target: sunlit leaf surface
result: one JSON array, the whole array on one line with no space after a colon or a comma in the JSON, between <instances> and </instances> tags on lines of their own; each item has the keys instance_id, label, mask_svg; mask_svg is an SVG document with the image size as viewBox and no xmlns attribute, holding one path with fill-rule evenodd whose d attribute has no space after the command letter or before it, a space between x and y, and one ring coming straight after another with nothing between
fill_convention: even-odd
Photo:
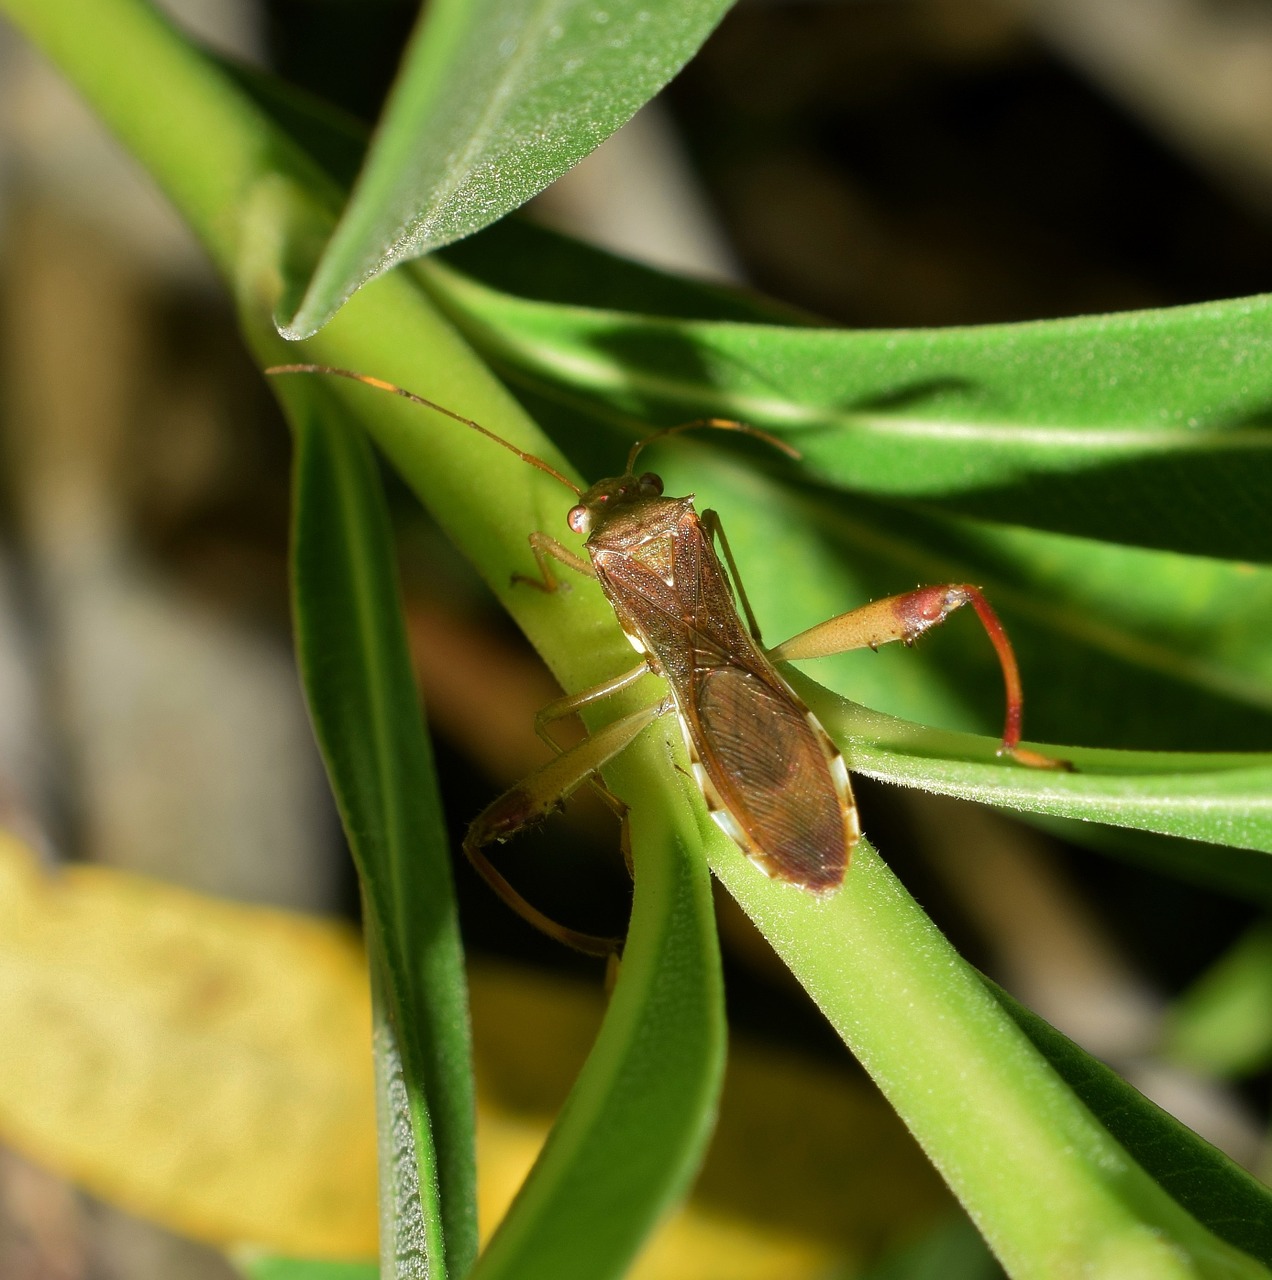
<instances>
[{"instance_id":1,"label":"sunlit leaf surface","mask_svg":"<svg viewBox=\"0 0 1272 1280\"><path fill-rule=\"evenodd\" d=\"M304 337L319 328L354 290L381 271L487 226L547 186L619 127L689 59L729 6L727 0L441 0L430 5L411 45L347 211L326 250L299 311L284 322L287 336Z\"/></svg>"}]
</instances>

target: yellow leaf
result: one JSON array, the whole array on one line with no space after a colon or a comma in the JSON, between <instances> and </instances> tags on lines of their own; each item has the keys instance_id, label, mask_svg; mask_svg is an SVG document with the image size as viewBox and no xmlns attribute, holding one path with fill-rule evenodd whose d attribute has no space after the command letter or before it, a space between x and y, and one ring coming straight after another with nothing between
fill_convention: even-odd
<instances>
[{"instance_id":1,"label":"yellow leaf","mask_svg":"<svg viewBox=\"0 0 1272 1280\"><path fill-rule=\"evenodd\" d=\"M0 832L0 1133L6 1142L118 1204L211 1243L255 1242L312 1256L374 1256L377 1245L374 1103L371 1072L369 997L362 949L352 931L278 911L218 901L115 870L81 865L47 877L18 843Z\"/></svg>"},{"instance_id":2,"label":"yellow leaf","mask_svg":"<svg viewBox=\"0 0 1272 1280\"><path fill-rule=\"evenodd\" d=\"M333 923L215 900L108 868L80 866L46 877L19 844L0 834L0 1139L114 1202L208 1243L315 1257L375 1257L378 1228L369 1006L364 955L352 931ZM845 1275L949 1210L949 1197L898 1121L865 1079L743 1042L733 1048L717 1135L692 1201L657 1232L631 1272L633 1280L813 1280L834 1271ZM605 1007L601 987L483 965L470 974L478 1087L479 1198L484 1235L493 1230L531 1165L595 1035Z\"/></svg>"}]
</instances>

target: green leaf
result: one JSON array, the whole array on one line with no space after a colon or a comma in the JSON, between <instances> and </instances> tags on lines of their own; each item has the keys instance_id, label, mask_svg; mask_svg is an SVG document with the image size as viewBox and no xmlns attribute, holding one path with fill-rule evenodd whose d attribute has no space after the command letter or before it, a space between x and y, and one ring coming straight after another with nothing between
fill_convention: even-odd
<instances>
[{"instance_id":1,"label":"green leaf","mask_svg":"<svg viewBox=\"0 0 1272 1280\"><path fill-rule=\"evenodd\" d=\"M844 752L851 770L879 780L1021 811L1118 825L1197 840L1220 839L1235 847L1272 852L1272 754L1124 752L1099 749L1046 747L1052 755L1060 754L1075 766L1074 772L1027 768L995 756L1000 740L936 730L881 715L837 697L807 679L791 680Z\"/></svg>"},{"instance_id":2,"label":"green leaf","mask_svg":"<svg viewBox=\"0 0 1272 1280\"><path fill-rule=\"evenodd\" d=\"M533 1170L479 1262L473 1280L603 1280L624 1275L644 1238L688 1187L710 1136L723 1077L725 1018L709 876L697 850L695 823L683 805L668 810L662 776L672 726L666 726L655 741L628 751L608 776L631 805L635 892L631 925L618 980L598 1039Z\"/></svg>"},{"instance_id":3,"label":"green leaf","mask_svg":"<svg viewBox=\"0 0 1272 1280\"><path fill-rule=\"evenodd\" d=\"M1272 927L1265 921L1249 931L1183 994L1169 1014L1160 1051L1168 1058L1194 1071L1226 1076L1243 1076L1263 1069L1272 1058Z\"/></svg>"},{"instance_id":4,"label":"green leaf","mask_svg":"<svg viewBox=\"0 0 1272 1280\"><path fill-rule=\"evenodd\" d=\"M1222 1239L1265 1263L1272 1263L1272 1191L1222 1153L1192 1132L996 985L986 980L986 987L1072 1089L1128 1153L1183 1207Z\"/></svg>"},{"instance_id":5,"label":"green leaf","mask_svg":"<svg viewBox=\"0 0 1272 1280\"><path fill-rule=\"evenodd\" d=\"M662 87L695 52L729 7L726 0L467 0L435 0L415 34L350 204L322 259L300 310L283 325L284 334L296 338L312 335L358 287L395 264L477 231L527 201L596 147Z\"/></svg>"},{"instance_id":6,"label":"green leaf","mask_svg":"<svg viewBox=\"0 0 1272 1280\"><path fill-rule=\"evenodd\" d=\"M535 302L494 291L448 268L430 263L426 279L454 320L489 358L534 388L576 399L585 393L610 414L661 425L706 416L734 417L780 432L802 449L805 470L837 488L920 501L925 507L1071 534L1195 554L1257 560L1272 560L1272 368L1260 356L1272 338L1272 298L1263 297L1154 311L1034 323L931 330L862 331L669 319Z\"/></svg>"},{"instance_id":7,"label":"green leaf","mask_svg":"<svg viewBox=\"0 0 1272 1280\"><path fill-rule=\"evenodd\" d=\"M296 437L293 573L297 644L309 709L360 876L373 970L382 1185L392 1207L382 1251L389 1262L409 1254L432 1275L464 1275L476 1252L474 1105L466 991L445 832L400 613L388 520L369 448L359 428L338 412L323 385L294 379L282 388Z\"/></svg>"},{"instance_id":8,"label":"green leaf","mask_svg":"<svg viewBox=\"0 0 1272 1280\"><path fill-rule=\"evenodd\" d=\"M1009 1274L1016 1278L1073 1275L1178 1277L1267 1276L1266 1268L1219 1237L1165 1192L1113 1137L991 996L979 976L963 962L863 840L841 891L821 899L758 875L726 837L706 831L706 847L713 870L782 957L897 1110L979 1226Z\"/></svg>"}]
</instances>

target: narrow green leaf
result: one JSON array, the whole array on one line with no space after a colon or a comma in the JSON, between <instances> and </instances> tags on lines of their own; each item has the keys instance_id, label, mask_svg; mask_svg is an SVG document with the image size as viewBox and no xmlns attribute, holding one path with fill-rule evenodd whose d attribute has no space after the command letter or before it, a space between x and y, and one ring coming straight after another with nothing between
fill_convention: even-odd
<instances>
[{"instance_id":1,"label":"narrow green leaf","mask_svg":"<svg viewBox=\"0 0 1272 1280\"><path fill-rule=\"evenodd\" d=\"M1172 1199L1105 1129L990 995L978 975L963 962L863 840L841 891L821 899L767 879L753 869L726 838L707 832L706 846L713 870L784 959L917 1137L976 1222L1010 1275L1017 1278L1152 1276L1156 1280L1178 1277L1268 1276L1266 1268L1216 1235Z\"/></svg>"},{"instance_id":2,"label":"narrow green leaf","mask_svg":"<svg viewBox=\"0 0 1272 1280\"><path fill-rule=\"evenodd\" d=\"M1021 811L1112 824L1198 840L1220 840L1235 847L1272 852L1272 754L1136 752L1049 746L1043 749L1074 764L1074 773L1028 768L997 757L998 739L942 731L888 717L838 697L810 681L793 674L791 681L844 751L850 770L883 781Z\"/></svg>"},{"instance_id":3,"label":"narrow green leaf","mask_svg":"<svg viewBox=\"0 0 1272 1280\"><path fill-rule=\"evenodd\" d=\"M1161 1048L1164 1056L1193 1070L1222 1076L1241 1076L1263 1069L1272 1059L1272 927L1265 921L1248 932L1183 994L1169 1013Z\"/></svg>"},{"instance_id":4,"label":"narrow green leaf","mask_svg":"<svg viewBox=\"0 0 1272 1280\"><path fill-rule=\"evenodd\" d=\"M423 1264L430 1276L463 1275L476 1250L474 1115L466 994L446 839L398 602L388 521L369 449L360 430L343 416L318 382L295 380L281 387L296 433L296 468L293 570L297 642L307 701L358 870L363 892L376 1007L376 1049L382 1143L382 1190L391 1204L382 1245L386 1273Z\"/></svg>"},{"instance_id":5,"label":"narrow green leaf","mask_svg":"<svg viewBox=\"0 0 1272 1280\"><path fill-rule=\"evenodd\" d=\"M429 6L414 37L350 204L318 267L302 306L281 330L294 339L312 335L358 287L390 267L480 229L530 199L603 141L668 81L693 54L729 7L726 0L459 0L438 0Z\"/></svg>"},{"instance_id":6,"label":"narrow green leaf","mask_svg":"<svg viewBox=\"0 0 1272 1280\"><path fill-rule=\"evenodd\" d=\"M781 432L803 451L805 470L836 486L883 496L912 498L937 509L1089 537L1198 554L1257 560L1272 559L1272 366L1259 358L1272 338L1272 298L1261 297L1155 311L1023 324L930 330L862 331L665 319L526 301L493 290L432 263L426 278L455 321L491 359L540 390L558 388L574 400L584 392L612 413L659 425L705 416L734 417Z\"/></svg>"},{"instance_id":7,"label":"narrow green leaf","mask_svg":"<svg viewBox=\"0 0 1272 1280\"><path fill-rule=\"evenodd\" d=\"M986 980L986 987L1067 1084L1129 1154L1185 1209L1222 1239L1267 1264L1272 1264L1272 1191L1140 1093L996 985Z\"/></svg>"},{"instance_id":8,"label":"narrow green leaf","mask_svg":"<svg viewBox=\"0 0 1272 1280\"><path fill-rule=\"evenodd\" d=\"M684 1192L701 1159L714 1122L724 1063L725 1023L709 874L697 851L695 825L682 806L668 813L661 779L672 726L667 726L653 744L629 750L612 774L618 791L631 802L635 889L632 921L618 980L600 1034L539 1159L477 1266L473 1280L604 1280L624 1274L644 1238Z\"/></svg>"}]
</instances>

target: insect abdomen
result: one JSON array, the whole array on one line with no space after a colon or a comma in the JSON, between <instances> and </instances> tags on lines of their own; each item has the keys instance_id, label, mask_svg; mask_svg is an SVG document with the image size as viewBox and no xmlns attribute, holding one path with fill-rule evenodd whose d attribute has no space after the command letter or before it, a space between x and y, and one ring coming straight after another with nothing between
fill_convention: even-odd
<instances>
[{"instance_id":1,"label":"insect abdomen","mask_svg":"<svg viewBox=\"0 0 1272 1280\"><path fill-rule=\"evenodd\" d=\"M814 717L784 688L738 666L723 666L703 673L698 682L695 712L702 732L699 752L705 772L729 818L717 819L748 855L770 875L814 891L827 891L840 885L859 831L842 759Z\"/></svg>"}]
</instances>

